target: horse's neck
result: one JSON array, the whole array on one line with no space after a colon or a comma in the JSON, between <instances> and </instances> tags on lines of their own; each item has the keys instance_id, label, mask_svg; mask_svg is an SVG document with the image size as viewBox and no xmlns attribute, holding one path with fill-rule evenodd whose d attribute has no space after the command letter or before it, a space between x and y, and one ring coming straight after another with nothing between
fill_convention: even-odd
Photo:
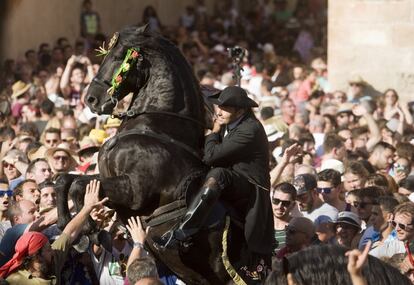
<instances>
[{"instance_id":1,"label":"horse's neck","mask_svg":"<svg viewBox=\"0 0 414 285\"><path fill-rule=\"evenodd\" d=\"M160 60L159 62L154 62L153 64L157 68L152 68L150 72L151 75L145 87L140 89L139 93L135 95L135 99L132 106L138 113L143 112L163 111L176 113L190 117L196 120L203 121L203 107L200 103L201 98L194 98L199 95L196 93L193 84L194 79L191 73L186 79L184 74L180 74L176 67L173 67Z\"/></svg>"},{"instance_id":2,"label":"horse's neck","mask_svg":"<svg viewBox=\"0 0 414 285\"><path fill-rule=\"evenodd\" d=\"M188 146L197 152L200 152L204 142L203 128L191 121L182 118L176 117L163 113L158 113L156 111L144 113L134 118L127 119L120 130L121 131L126 131L134 129L145 132L155 132L174 140L182 143Z\"/></svg>"}]
</instances>

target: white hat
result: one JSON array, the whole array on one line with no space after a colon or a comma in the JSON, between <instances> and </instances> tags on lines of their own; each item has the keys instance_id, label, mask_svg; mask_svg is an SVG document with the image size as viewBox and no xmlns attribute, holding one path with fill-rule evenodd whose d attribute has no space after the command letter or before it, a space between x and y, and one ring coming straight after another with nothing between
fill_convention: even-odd
<instances>
[{"instance_id":1,"label":"white hat","mask_svg":"<svg viewBox=\"0 0 414 285\"><path fill-rule=\"evenodd\" d=\"M328 169L332 169L337 171L342 175L343 175L345 170L344 165L341 161L334 159L327 159L322 162L320 170L321 171Z\"/></svg>"},{"instance_id":2,"label":"white hat","mask_svg":"<svg viewBox=\"0 0 414 285\"><path fill-rule=\"evenodd\" d=\"M269 142L273 142L282 137L288 130L288 126L284 122L281 117L278 117L274 116L264 121L263 124Z\"/></svg>"}]
</instances>

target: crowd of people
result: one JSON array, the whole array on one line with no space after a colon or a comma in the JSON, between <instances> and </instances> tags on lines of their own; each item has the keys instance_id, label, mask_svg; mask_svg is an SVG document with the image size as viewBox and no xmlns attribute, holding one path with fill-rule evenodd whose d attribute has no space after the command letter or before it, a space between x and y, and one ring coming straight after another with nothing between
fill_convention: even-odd
<instances>
[{"instance_id":1,"label":"crowd of people","mask_svg":"<svg viewBox=\"0 0 414 285\"><path fill-rule=\"evenodd\" d=\"M221 90L238 83L226 48L237 46L245 51L240 62L242 68L240 84L259 107L254 110L266 133L269 144L270 197L273 211L274 241L271 253L275 264L294 264L281 279L270 273L268 284L277 280L286 284L310 284L302 274L297 259L313 252L328 255L331 249L323 250L323 246L338 245L349 250L342 251L344 272L354 284L367 284L366 262L373 263L371 255L389 264L414 283L414 163L414 134L412 105L399 99L398 88L378 91L359 75L349 77L347 90L333 90L328 80L326 63L327 11L326 1L275 0L250 1L218 1L211 14L202 0L196 0L181 15L177 26L165 26L152 6L145 7L140 24L148 24L149 30L162 34L177 45L193 68L201 85ZM116 217L116 212L104 206L106 199L98 199L99 182L93 181L87 185L83 208L75 214L69 201L74 217L62 231L56 225L57 220L55 176L62 173L99 174L97 153L102 144L115 135L122 122L118 118L94 115L85 104L84 99L89 84L97 72L101 59L95 52L109 36L102 33L99 14L93 10L92 1L84 0L81 18L81 37L73 45L63 36L54 43L40 43L38 50L28 49L22 59L9 59L4 62L0 76L0 160L0 276L7 284L180 284L180 280L164 268L160 268L145 250L145 233L139 218L132 217L125 226ZM112 252L99 245L89 245L79 233L89 216L112 235Z\"/></svg>"}]
</instances>

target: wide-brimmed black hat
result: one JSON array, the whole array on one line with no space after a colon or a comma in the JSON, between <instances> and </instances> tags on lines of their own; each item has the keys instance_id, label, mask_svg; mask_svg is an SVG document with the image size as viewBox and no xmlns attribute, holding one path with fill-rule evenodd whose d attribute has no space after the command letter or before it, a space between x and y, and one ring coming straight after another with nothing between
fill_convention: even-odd
<instances>
[{"instance_id":1,"label":"wide-brimmed black hat","mask_svg":"<svg viewBox=\"0 0 414 285\"><path fill-rule=\"evenodd\" d=\"M223 106L243 108L254 107L258 107L258 104L253 100L249 98L246 92L243 88L236 86L230 86L219 92L209 97L209 100L214 104L219 106Z\"/></svg>"}]
</instances>

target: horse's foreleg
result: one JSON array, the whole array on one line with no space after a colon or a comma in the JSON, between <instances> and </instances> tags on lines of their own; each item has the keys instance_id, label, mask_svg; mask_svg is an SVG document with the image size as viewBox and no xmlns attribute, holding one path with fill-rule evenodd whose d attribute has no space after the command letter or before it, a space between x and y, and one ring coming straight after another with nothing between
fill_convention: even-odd
<instances>
[{"instance_id":1,"label":"horse's foreleg","mask_svg":"<svg viewBox=\"0 0 414 285\"><path fill-rule=\"evenodd\" d=\"M69 174L62 174L57 178L55 186L56 196L57 201L58 219L57 224L59 229L63 230L67 224L71 219L70 212L68 206L68 197L69 189L73 181L77 176Z\"/></svg>"}]
</instances>

